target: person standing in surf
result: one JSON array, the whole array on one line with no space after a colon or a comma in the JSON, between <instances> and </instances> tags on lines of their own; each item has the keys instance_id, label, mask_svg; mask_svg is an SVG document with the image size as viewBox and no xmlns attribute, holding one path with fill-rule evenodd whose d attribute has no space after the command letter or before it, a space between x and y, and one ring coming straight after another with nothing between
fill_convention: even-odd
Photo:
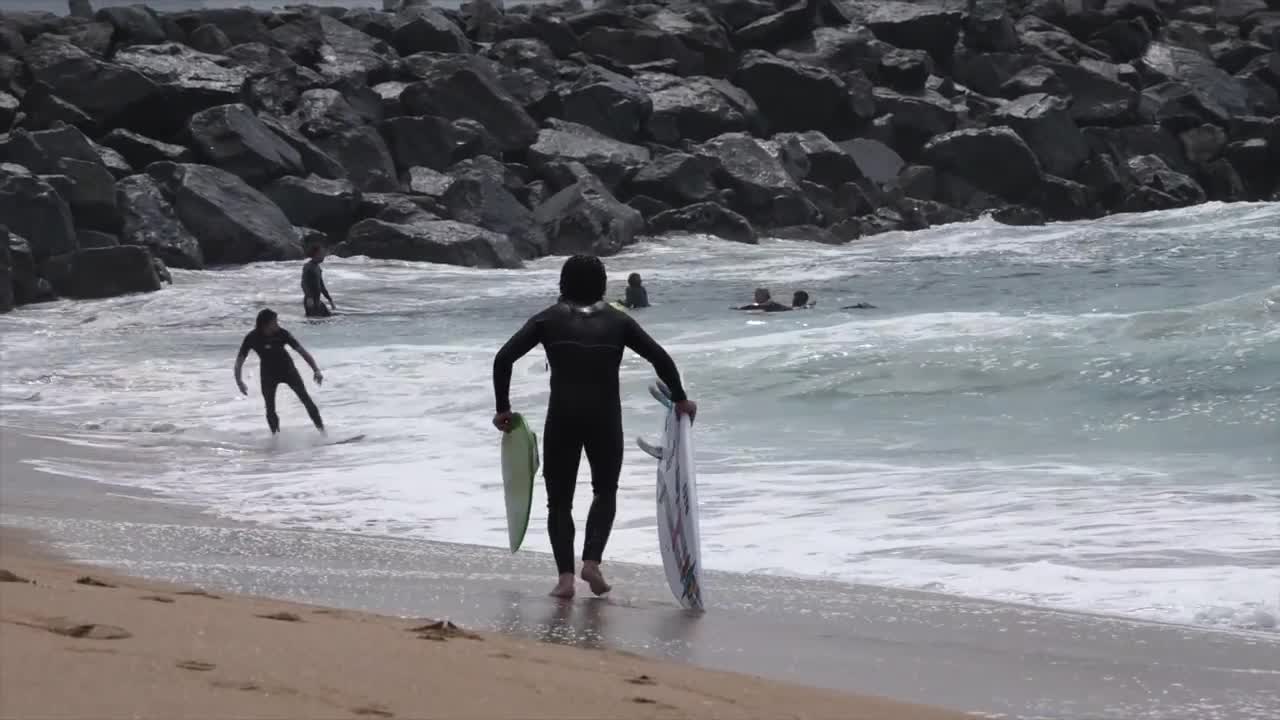
<instances>
[{"instance_id":1,"label":"person standing in surf","mask_svg":"<svg viewBox=\"0 0 1280 720\"><path fill-rule=\"evenodd\" d=\"M317 244L311 248L309 254L310 258L304 265L301 278L301 285L303 293L304 310L306 317L328 317L332 315L330 307L326 307L321 299L321 295L328 300L330 306L336 310L336 306L324 283L321 265L327 253L325 246Z\"/></svg>"},{"instance_id":2,"label":"person standing in surf","mask_svg":"<svg viewBox=\"0 0 1280 720\"><path fill-rule=\"evenodd\" d=\"M562 267L559 302L533 316L497 353L492 367L496 406L493 424L504 433L511 431L513 415L509 395L513 364L540 343L545 349L551 371L551 393L543 436L543 472L548 501L548 531L560 579L550 595L567 599L575 594L574 526L572 507L581 458L584 449L591 469L593 500L587 517L581 576L597 596L610 591L599 565L613 524L624 443L618 373L625 348L629 348L648 361L668 388L677 413L694 418L698 406L686 397L676 365L666 351L646 333L631 316L604 301L608 277L603 262L592 256L573 256Z\"/></svg>"},{"instance_id":3,"label":"person standing in surf","mask_svg":"<svg viewBox=\"0 0 1280 720\"><path fill-rule=\"evenodd\" d=\"M242 378L243 365L250 350L256 351L260 361L260 378L268 425L273 435L279 433L279 420L276 410L276 393L279 384L285 384L295 393L306 409L316 429L323 433L325 429L319 410L311 398L287 348L291 347L306 361L313 371L313 378L317 385L323 384L323 376L314 358L289 332L279 326L277 313L269 309L263 309L257 316L255 329L246 334L239 351L234 369L236 383L242 394L247 395L248 389Z\"/></svg>"}]
</instances>

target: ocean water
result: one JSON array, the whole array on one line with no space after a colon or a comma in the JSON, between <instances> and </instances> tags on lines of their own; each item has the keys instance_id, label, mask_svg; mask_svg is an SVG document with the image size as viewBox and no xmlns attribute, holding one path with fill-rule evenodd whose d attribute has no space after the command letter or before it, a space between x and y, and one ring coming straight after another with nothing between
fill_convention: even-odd
<instances>
[{"instance_id":1,"label":"ocean water","mask_svg":"<svg viewBox=\"0 0 1280 720\"><path fill-rule=\"evenodd\" d=\"M655 306L636 315L675 357L701 410L696 427L704 561L707 567L904 587L1178 622L1276 630L1280 600L1280 204L1210 205L1191 209L1037 228L1011 228L985 221L867 239L845 247L775 241L752 247L693 236L646 242L609 261L612 296L620 295L627 272L642 272ZM152 295L31 307L0 318L3 423L87 443L130 447L133 462L81 465L51 458L48 469L148 488L234 518L285 526L437 539L503 547L506 540L491 383L492 354L528 315L554 300L560 260L548 258L520 271L491 271L332 257L325 275L344 315L315 323L301 318L297 262L207 272L174 272L175 286ZM262 306L271 306L321 363L327 382L314 392L335 439L365 432L363 442L322 446L292 394L281 389L282 437L267 437L252 355L247 367L250 398L237 393L231 373L239 342ZM628 442L618 518L608 557L657 564L653 461ZM622 371L627 435L659 435L661 411L644 390L653 375L645 362L629 353ZM513 402L540 430L547 398L547 372L540 348L515 367ZM764 316L728 311L761 285L780 298L804 288L819 302L815 310ZM538 487L527 549L545 551L543 494ZM585 462L578 511L581 524L590 495ZM858 300L876 304L875 310L840 311Z\"/></svg>"}]
</instances>

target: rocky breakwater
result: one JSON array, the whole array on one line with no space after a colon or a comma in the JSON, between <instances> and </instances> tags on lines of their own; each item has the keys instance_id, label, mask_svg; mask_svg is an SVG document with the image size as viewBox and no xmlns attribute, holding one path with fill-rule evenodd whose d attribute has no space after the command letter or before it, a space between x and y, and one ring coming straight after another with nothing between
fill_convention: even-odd
<instances>
[{"instance_id":1,"label":"rocky breakwater","mask_svg":"<svg viewBox=\"0 0 1280 720\"><path fill-rule=\"evenodd\" d=\"M306 242L325 241L344 254L506 268L546 254L614 253L648 233L691 231L749 244L769 235L838 243L885 231L915 229L992 214L1003 222L1034 223L1176 207L1205 201L1280 200L1280 2L1276 0L916 0L658 0L604 0L588 9L575 0L506 8L500 0L467 0L457 11L411 0L388 10L293 7L284 10L216 9L161 13L140 5L93 10L76 0L71 16L0 11L0 226L0 308L57 296L88 297L158 289L164 265L187 268L301 257Z\"/></svg>"}]
</instances>

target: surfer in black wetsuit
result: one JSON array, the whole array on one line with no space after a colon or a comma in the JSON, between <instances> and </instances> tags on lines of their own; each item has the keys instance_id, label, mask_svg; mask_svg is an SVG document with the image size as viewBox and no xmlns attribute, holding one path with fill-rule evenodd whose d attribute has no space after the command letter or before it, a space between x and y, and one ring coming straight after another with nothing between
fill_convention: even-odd
<instances>
[{"instance_id":1,"label":"surfer in black wetsuit","mask_svg":"<svg viewBox=\"0 0 1280 720\"><path fill-rule=\"evenodd\" d=\"M643 286L641 276L637 273L631 273L628 278L628 285L623 303L624 306L630 309L648 308L650 305L647 294L647 289Z\"/></svg>"},{"instance_id":2,"label":"surfer in black wetsuit","mask_svg":"<svg viewBox=\"0 0 1280 720\"><path fill-rule=\"evenodd\" d=\"M304 297L304 310L307 317L329 317L332 313L329 307L325 306L321 299L322 295L335 310L336 306L324 283L321 266L326 254L326 249L321 245L315 245L310 252L310 258L303 268L301 279L301 285Z\"/></svg>"},{"instance_id":3,"label":"surfer in black wetsuit","mask_svg":"<svg viewBox=\"0 0 1280 720\"><path fill-rule=\"evenodd\" d=\"M323 382L323 376L314 359L289 332L278 325L277 314L269 309L263 309L257 316L256 327L245 336L237 357L234 370L236 382L242 394L248 395L248 389L242 378L242 369L250 349L259 355L261 388L269 427L273 434L279 433L279 420L276 410L276 392L279 384L286 384L293 390L305 407L316 428L324 433L324 425L318 409L309 395L302 379L286 347L291 347L302 356L313 371L313 377L318 386Z\"/></svg>"},{"instance_id":4,"label":"surfer in black wetsuit","mask_svg":"<svg viewBox=\"0 0 1280 720\"><path fill-rule=\"evenodd\" d=\"M559 302L535 315L500 349L494 360L493 379L496 402L494 425L504 432L511 430L510 382L514 363L540 343L545 349L551 369L551 394L543 436L543 471L548 500L548 529L560 580L551 594L564 599L574 596L574 526L572 507L578 470L584 448L590 465L594 497L587 519L581 576L598 596L611 590L599 568L615 515L617 486L623 459L623 434L618 372L625 348L629 348L651 363L661 380L667 384L678 413L694 418L698 407L686 397L677 368L667 352L629 315L603 301L607 280L605 268L598 258L577 255L566 262L561 272Z\"/></svg>"},{"instance_id":5,"label":"surfer in black wetsuit","mask_svg":"<svg viewBox=\"0 0 1280 720\"><path fill-rule=\"evenodd\" d=\"M809 309L816 305L816 302L811 302L809 294L806 291L800 290L794 293L792 303L792 308L797 310L802 309Z\"/></svg>"},{"instance_id":6,"label":"surfer in black wetsuit","mask_svg":"<svg viewBox=\"0 0 1280 720\"><path fill-rule=\"evenodd\" d=\"M780 303L772 299L770 291L764 288L757 288L754 293L754 302L748 305L741 306L731 309L740 310L760 310L766 312L779 312L792 310L792 307Z\"/></svg>"}]
</instances>

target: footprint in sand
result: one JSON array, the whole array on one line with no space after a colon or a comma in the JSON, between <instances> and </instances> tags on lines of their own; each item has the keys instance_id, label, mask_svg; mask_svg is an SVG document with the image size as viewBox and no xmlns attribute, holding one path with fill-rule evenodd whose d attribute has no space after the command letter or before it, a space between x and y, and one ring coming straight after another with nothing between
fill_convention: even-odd
<instances>
[{"instance_id":1,"label":"footprint in sand","mask_svg":"<svg viewBox=\"0 0 1280 720\"><path fill-rule=\"evenodd\" d=\"M655 680L649 676L643 674L636 677L627 679L626 682L635 685L648 686L652 686L657 684Z\"/></svg>"},{"instance_id":2,"label":"footprint in sand","mask_svg":"<svg viewBox=\"0 0 1280 720\"><path fill-rule=\"evenodd\" d=\"M79 578L75 582L77 584L95 587L108 588L115 588L115 585L97 579L90 576L84 576Z\"/></svg>"},{"instance_id":3,"label":"footprint in sand","mask_svg":"<svg viewBox=\"0 0 1280 720\"><path fill-rule=\"evenodd\" d=\"M190 660L175 662L175 666L181 669L204 672L214 670L217 666L214 664L200 661Z\"/></svg>"},{"instance_id":4,"label":"footprint in sand","mask_svg":"<svg viewBox=\"0 0 1280 720\"><path fill-rule=\"evenodd\" d=\"M408 632L417 633L418 639L423 639L439 641L444 641L454 638L462 638L476 640L483 640L479 635L463 630L451 621L443 620L423 625L409 628Z\"/></svg>"},{"instance_id":5,"label":"footprint in sand","mask_svg":"<svg viewBox=\"0 0 1280 720\"><path fill-rule=\"evenodd\" d=\"M256 615L260 618L285 622L302 622L302 618L293 613L285 612L275 612L277 613L263 614Z\"/></svg>"},{"instance_id":6,"label":"footprint in sand","mask_svg":"<svg viewBox=\"0 0 1280 720\"><path fill-rule=\"evenodd\" d=\"M0 569L0 582L22 583L27 584L34 584L34 582L30 580L17 575L8 570Z\"/></svg>"},{"instance_id":7,"label":"footprint in sand","mask_svg":"<svg viewBox=\"0 0 1280 720\"><path fill-rule=\"evenodd\" d=\"M166 604L171 604L176 603L174 599L169 597L157 595L150 595L146 596L141 596L140 599L155 602Z\"/></svg>"},{"instance_id":8,"label":"footprint in sand","mask_svg":"<svg viewBox=\"0 0 1280 720\"><path fill-rule=\"evenodd\" d=\"M124 628L110 625L91 623L74 623L59 619L49 620L44 626L36 625L56 634L81 639L101 639L106 640L131 638L132 634Z\"/></svg>"},{"instance_id":9,"label":"footprint in sand","mask_svg":"<svg viewBox=\"0 0 1280 720\"><path fill-rule=\"evenodd\" d=\"M358 707L351 710L352 713L358 716L375 717L394 717L394 713L380 706L372 705L368 706Z\"/></svg>"},{"instance_id":10,"label":"footprint in sand","mask_svg":"<svg viewBox=\"0 0 1280 720\"><path fill-rule=\"evenodd\" d=\"M179 591L175 593L176 595L203 597L209 599L213 599L217 600L222 598L219 596L208 592L202 589L194 589L190 590Z\"/></svg>"},{"instance_id":11,"label":"footprint in sand","mask_svg":"<svg viewBox=\"0 0 1280 720\"><path fill-rule=\"evenodd\" d=\"M238 681L216 680L210 683L212 687L220 689L230 689L242 691L257 691L263 689L260 685L251 681Z\"/></svg>"},{"instance_id":12,"label":"footprint in sand","mask_svg":"<svg viewBox=\"0 0 1280 720\"><path fill-rule=\"evenodd\" d=\"M641 697L637 696L632 698L631 701L638 704L657 704L657 701L649 698Z\"/></svg>"}]
</instances>

